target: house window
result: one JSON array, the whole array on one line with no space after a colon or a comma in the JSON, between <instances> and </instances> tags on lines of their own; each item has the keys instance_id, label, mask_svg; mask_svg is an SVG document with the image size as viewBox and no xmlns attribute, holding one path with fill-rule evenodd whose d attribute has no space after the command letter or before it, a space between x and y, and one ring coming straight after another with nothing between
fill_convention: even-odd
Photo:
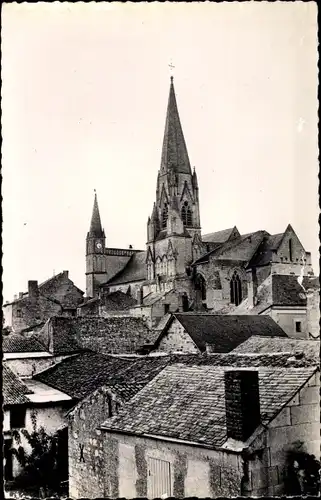
<instances>
[{"instance_id":1,"label":"house window","mask_svg":"<svg viewBox=\"0 0 321 500\"><path fill-rule=\"evenodd\" d=\"M108 413L109 418L113 416L112 401L110 396L107 396Z\"/></svg>"},{"instance_id":2,"label":"house window","mask_svg":"<svg viewBox=\"0 0 321 500\"><path fill-rule=\"evenodd\" d=\"M10 409L10 428L13 429L18 429L23 428L25 427L25 423L26 411L24 407L21 407L17 406Z\"/></svg>"},{"instance_id":3,"label":"house window","mask_svg":"<svg viewBox=\"0 0 321 500\"><path fill-rule=\"evenodd\" d=\"M181 216L184 226L192 226L192 213L187 201L185 201L183 206L182 207L181 212Z\"/></svg>"},{"instance_id":4,"label":"house window","mask_svg":"<svg viewBox=\"0 0 321 500\"><path fill-rule=\"evenodd\" d=\"M164 306L164 310L165 314L169 313L170 305L171 304L165 304Z\"/></svg>"},{"instance_id":5,"label":"house window","mask_svg":"<svg viewBox=\"0 0 321 500\"><path fill-rule=\"evenodd\" d=\"M239 276L236 271L235 271L230 282L230 301L231 303L236 305L237 307L242 301L242 285Z\"/></svg>"},{"instance_id":6,"label":"house window","mask_svg":"<svg viewBox=\"0 0 321 500\"><path fill-rule=\"evenodd\" d=\"M168 217L168 206L169 205L165 204L162 212L162 227L163 229L166 228L167 221Z\"/></svg>"},{"instance_id":7,"label":"house window","mask_svg":"<svg viewBox=\"0 0 321 500\"><path fill-rule=\"evenodd\" d=\"M295 324L295 330L296 332L300 332L302 331L301 326L301 321L296 321Z\"/></svg>"},{"instance_id":8,"label":"house window","mask_svg":"<svg viewBox=\"0 0 321 500\"><path fill-rule=\"evenodd\" d=\"M293 260L292 256L293 257L292 253L293 255L292 240L293 239L289 239L289 260L291 261Z\"/></svg>"},{"instance_id":9,"label":"house window","mask_svg":"<svg viewBox=\"0 0 321 500\"><path fill-rule=\"evenodd\" d=\"M19 308L16 312L16 316L17 318L21 318L21 311Z\"/></svg>"}]
</instances>

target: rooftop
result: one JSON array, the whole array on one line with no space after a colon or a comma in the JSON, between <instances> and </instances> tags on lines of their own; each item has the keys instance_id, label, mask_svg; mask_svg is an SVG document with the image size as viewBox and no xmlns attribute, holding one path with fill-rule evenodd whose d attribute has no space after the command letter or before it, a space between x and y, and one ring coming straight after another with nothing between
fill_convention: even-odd
<instances>
[{"instance_id":1,"label":"rooftop","mask_svg":"<svg viewBox=\"0 0 321 500\"><path fill-rule=\"evenodd\" d=\"M28 398L31 402L36 403L44 403L66 401L71 400L71 397L64 393L65 392L60 391L40 382L40 381L32 379L24 379L24 382L30 391Z\"/></svg>"},{"instance_id":2,"label":"rooftop","mask_svg":"<svg viewBox=\"0 0 321 500\"><path fill-rule=\"evenodd\" d=\"M314 340L305 340L289 338L264 337L260 336L252 336L232 351L233 354L248 353L255 353L264 355L267 353L277 353L288 352L293 354L296 352L300 352L304 353L304 357L313 361L320 362L320 341Z\"/></svg>"},{"instance_id":3,"label":"rooftop","mask_svg":"<svg viewBox=\"0 0 321 500\"><path fill-rule=\"evenodd\" d=\"M119 432L146 436L150 435L187 441L216 448L222 446L227 439L226 432L224 380L224 367L202 366L185 366L178 364L167 367L139 392L120 412L116 417L108 420L102 425L103 429ZM259 367L259 381L261 420L264 425L269 423L316 371L314 367L296 368L263 368Z\"/></svg>"},{"instance_id":4,"label":"rooftop","mask_svg":"<svg viewBox=\"0 0 321 500\"><path fill-rule=\"evenodd\" d=\"M3 336L2 341L2 347L3 353L36 353L45 352L43 345L39 341L34 338L30 337L26 337L22 335L18 334L10 334L7 336Z\"/></svg>"},{"instance_id":5,"label":"rooftop","mask_svg":"<svg viewBox=\"0 0 321 500\"><path fill-rule=\"evenodd\" d=\"M254 315L217 315L205 313L175 313L167 324L156 342L156 346L167 331L174 319L180 322L184 329L190 336L200 351L205 351L207 345L211 346L211 350L218 353L229 352L253 335L286 337L287 335L277 323L270 316Z\"/></svg>"},{"instance_id":6,"label":"rooftop","mask_svg":"<svg viewBox=\"0 0 321 500\"><path fill-rule=\"evenodd\" d=\"M114 285L124 283L128 283L136 281L141 281L146 279L146 251L140 251L142 252L137 252L132 255L127 263L124 268L108 281L108 285Z\"/></svg>"},{"instance_id":7,"label":"rooftop","mask_svg":"<svg viewBox=\"0 0 321 500\"><path fill-rule=\"evenodd\" d=\"M9 405L28 404L30 400L26 397L31 392L29 388L21 381L9 367L4 364L2 366L2 381L3 385L2 389L3 397L3 405Z\"/></svg>"}]
</instances>

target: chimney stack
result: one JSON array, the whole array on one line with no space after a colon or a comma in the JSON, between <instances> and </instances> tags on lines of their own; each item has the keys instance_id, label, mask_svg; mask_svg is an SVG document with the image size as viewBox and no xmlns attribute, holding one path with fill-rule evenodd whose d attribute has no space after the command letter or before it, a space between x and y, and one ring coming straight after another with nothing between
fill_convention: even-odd
<instances>
[{"instance_id":1,"label":"chimney stack","mask_svg":"<svg viewBox=\"0 0 321 500\"><path fill-rule=\"evenodd\" d=\"M36 281L28 281L28 292L29 298L37 298L39 294L38 286L38 282Z\"/></svg>"},{"instance_id":2,"label":"chimney stack","mask_svg":"<svg viewBox=\"0 0 321 500\"><path fill-rule=\"evenodd\" d=\"M258 376L258 371L252 370L239 370L228 370L224 372L225 382L225 397L226 417L227 437L244 442L249 438L260 423L259 379Z\"/></svg>"},{"instance_id":3,"label":"chimney stack","mask_svg":"<svg viewBox=\"0 0 321 500\"><path fill-rule=\"evenodd\" d=\"M68 270L64 270L63 272L63 276L66 280L67 278L68 280L69 272Z\"/></svg>"},{"instance_id":4,"label":"chimney stack","mask_svg":"<svg viewBox=\"0 0 321 500\"><path fill-rule=\"evenodd\" d=\"M248 288L248 303L250 307L254 307L257 303L257 281L256 268L252 268L248 273L248 280L247 284Z\"/></svg>"},{"instance_id":5,"label":"chimney stack","mask_svg":"<svg viewBox=\"0 0 321 500\"><path fill-rule=\"evenodd\" d=\"M23 292L19 292L19 299L23 297Z\"/></svg>"}]
</instances>

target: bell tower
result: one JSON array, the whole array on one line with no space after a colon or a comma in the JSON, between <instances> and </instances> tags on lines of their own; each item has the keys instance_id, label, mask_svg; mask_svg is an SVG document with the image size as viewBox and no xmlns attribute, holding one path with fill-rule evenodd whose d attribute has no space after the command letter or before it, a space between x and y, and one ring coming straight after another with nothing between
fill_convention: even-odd
<instances>
[{"instance_id":1,"label":"bell tower","mask_svg":"<svg viewBox=\"0 0 321 500\"><path fill-rule=\"evenodd\" d=\"M173 77L171 78L160 166L157 179L156 198L151 217L148 218L147 229L147 258L146 262L148 280L154 280L158 283L171 282L162 289L171 289L176 287L174 283L177 278L186 279L186 267L190 265L193 259L193 247L194 241L201 238L198 184L195 167L192 171L178 111L174 86Z\"/></svg>"},{"instance_id":2,"label":"bell tower","mask_svg":"<svg viewBox=\"0 0 321 500\"><path fill-rule=\"evenodd\" d=\"M107 281L107 267L105 246L106 240L104 231L102 228L96 191L95 194L90 228L86 238L86 297L97 297L99 290L99 285Z\"/></svg>"}]
</instances>

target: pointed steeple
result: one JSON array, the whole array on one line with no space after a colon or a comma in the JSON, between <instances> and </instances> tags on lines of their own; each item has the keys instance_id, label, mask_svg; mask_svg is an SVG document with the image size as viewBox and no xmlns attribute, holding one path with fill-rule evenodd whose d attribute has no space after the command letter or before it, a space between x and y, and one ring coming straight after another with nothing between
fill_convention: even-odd
<instances>
[{"instance_id":1,"label":"pointed steeple","mask_svg":"<svg viewBox=\"0 0 321 500\"><path fill-rule=\"evenodd\" d=\"M102 228L100 216L96 190L95 193L94 202L91 221L89 233L88 234L89 236L100 237L104 235L104 232Z\"/></svg>"},{"instance_id":2,"label":"pointed steeple","mask_svg":"<svg viewBox=\"0 0 321 500\"><path fill-rule=\"evenodd\" d=\"M195 168L195 167L194 165L193 170L192 182L194 189L198 189L198 183L197 176Z\"/></svg>"},{"instance_id":3,"label":"pointed steeple","mask_svg":"<svg viewBox=\"0 0 321 500\"><path fill-rule=\"evenodd\" d=\"M161 173L165 173L172 169L178 173L184 173L191 174L191 168L187 150L178 111L173 81L173 77L171 77L171 81L167 111L161 159Z\"/></svg>"}]
</instances>

